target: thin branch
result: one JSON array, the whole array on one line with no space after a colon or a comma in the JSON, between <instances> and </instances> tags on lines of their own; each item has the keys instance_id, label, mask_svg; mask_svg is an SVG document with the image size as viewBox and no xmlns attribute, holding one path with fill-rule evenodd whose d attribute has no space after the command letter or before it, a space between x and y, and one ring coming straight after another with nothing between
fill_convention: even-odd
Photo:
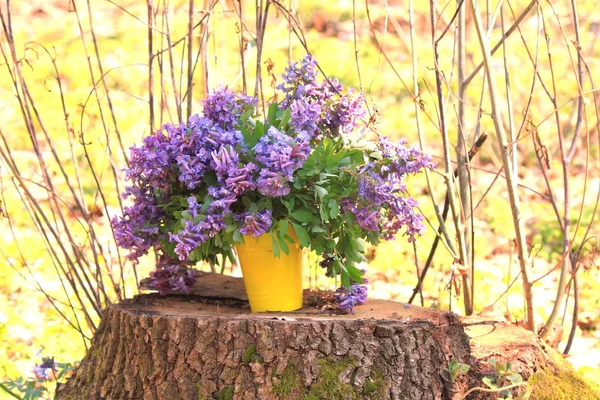
<instances>
[{"instance_id":1,"label":"thin branch","mask_svg":"<svg viewBox=\"0 0 600 400\"><path fill-rule=\"evenodd\" d=\"M522 13L518 17L513 24L506 32L506 33L498 43L491 49L490 56L494 54L500 47L508 37L509 37L525 18L532 9L538 4L539 0L532 0ZM470 83L484 66L485 60L475 67L473 71L464 81L467 86Z\"/></svg>"},{"instance_id":2,"label":"thin branch","mask_svg":"<svg viewBox=\"0 0 600 400\"><path fill-rule=\"evenodd\" d=\"M433 47L434 62L435 66L437 96L439 112L440 128L440 133L442 137L445 167L445 172L444 176L446 183L450 206L452 213L453 221L457 231L457 237L460 261L461 265L466 265L467 261L467 251L466 244L464 240L463 225L460 220L459 211L459 207L456 203L456 197L454 179L451 163L450 144L446 123L445 108L443 97L442 74L439 62L439 52L438 45L435 40L436 24L435 18L436 12L436 0L430 0L431 35ZM470 274L463 275L464 297L465 315L471 315L473 311L473 306L471 297Z\"/></svg>"},{"instance_id":3,"label":"thin branch","mask_svg":"<svg viewBox=\"0 0 600 400\"><path fill-rule=\"evenodd\" d=\"M476 27L477 35L484 60L484 64L489 88L490 101L492 109L493 120L502 156L505 173L514 226L517 243L526 307L526 315L525 320L527 328L532 331L535 331L533 296L529 279L529 260L527 254L527 246L523 230L516 184L508 153L507 141L503 126L499 108L497 91L494 71L492 65L491 54L488 41L484 38L484 33L478 6L476 0L471 0L472 11Z\"/></svg>"},{"instance_id":4,"label":"thin branch","mask_svg":"<svg viewBox=\"0 0 600 400\"><path fill-rule=\"evenodd\" d=\"M192 112L192 108L193 78L194 72L192 68L192 61L193 39L193 24L194 4L194 0L189 0L188 23L188 35L187 70L188 74L187 89L186 95L187 95L187 120L189 120Z\"/></svg>"}]
</instances>

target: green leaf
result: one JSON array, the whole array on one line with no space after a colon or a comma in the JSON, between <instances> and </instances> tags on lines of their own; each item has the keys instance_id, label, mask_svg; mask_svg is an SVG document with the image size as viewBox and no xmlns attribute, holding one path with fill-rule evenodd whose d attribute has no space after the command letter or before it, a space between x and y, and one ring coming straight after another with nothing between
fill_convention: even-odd
<instances>
[{"instance_id":1,"label":"green leaf","mask_svg":"<svg viewBox=\"0 0 600 400\"><path fill-rule=\"evenodd\" d=\"M207 196L206 195L205 200L200 209L200 210L202 213L206 213L210 205L213 201L213 198L209 196Z\"/></svg>"},{"instance_id":2,"label":"green leaf","mask_svg":"<svg viewBox=\"0 0 600 400\"><path fill-rule=\"evenodd\" d=\"M244 144L248 146L248 148L253 148L258 142L265 132L265 126L261 121L257 120L256 121L250 118L248 121L249 125L254 125L252 129L243 128L241 129L244 140ZM214 186L213 184L208 186Z\"/></svg>"},{"instance_id":3,"label":"green leaf","mask_svg":"<svg viewBox=\"0 0 600 400\"><path fill-rule=\"evenodd\" d=\"M453 360L450 361L448 365L447 370L451 371L455 370L459 366L459 362L453 359Z\"/></svg>"},{"instance_id":4,"label":"green leaf","mask_svg":"<svg viewBox=\"0 0 600 400\"><path fill-rule=\"evenodd\" d=\"M290 222L286 219L287 220L283 220L279 221L277 225L278 225L279 234L282 236L286 235L287 231L288 231L289 225Z\"/></svg>"},{"instance_id":5,"label":"green leaf","mask_svg":"<svg viewBox=\"0 0 600 400\"><path fill-rule=\"evenodd\" d=\"M353 265L346 265L346 270L349 276L350 280L355 282L362 283L363 281L363 275L362 271Z\"/></svg>"},{"instance_id":6,"label":"green leaf","mask_svg":"<svg viewBox=\"0 0 600 400\"><path fill-rule=\"evenodd\" d=\"M243 196L242 199L242 201L247 210L248 209L249 209L252 203L252 202L247 196Z\"/></svg>"},{"instance_id":7,"label":"green leaf","mask_svg":"<svg viewBox=\"0 0 600 400\"><path fill-rule=\"evenodd\" d=\"M313 213L310 212L305 210L299 210L292 212L290 215L295 219L300 222L308 222L312 220L313 218Z\"/></svg>"},{"instance_id":8,"label":"green leaf","mask_svg":"<svg viewBox=\"0 0 600 400\"><path fill-rule=\"evenodd\" d=\"M218 180L215 173L211 172L204 175L203 180L203 181L208 187L213 186L217 186L218 184ZM187 198L182 197L181 202L182 200L182 205L187 206L188 202L187 203Z\"/></svg>"},{"instance_id":9,"label":"green leaf","mask_svg":"<svg viewBox=\"0 0 600 400\"><path fill-rule=\"evenodd\" d=\"M312 250L314 250L317 255L322 255L324 251L325 248L323 242L319 241L316 242L312 244Z\"/></svg>"},{"instance_id":10,"label":"green leaf","mask_svg":"<svg viewBox=\"0 0 600 400\"><path fill-rule=\"evenodd\" d=\"M371 153L370 152L369 157L370 157L377 160L382 160L383 158L382 153L380 151L376 151Z\"/></svg>"},{"instance_id":11,"label":"green leaf","mask_svg":"<svg viewBox=\"0 0 600 400\"><path fill-rule=\"evenodd\" d=\"M314 185L315 189L316 192L320 199L322 199L327 195L328 191L324 188L318 185Z\"/></svg>"},{"instance_id":12,"label":"green leaf","mask_svg":"<svg viewBox=\"0 0 600 400\"><path fill-rule=\"evenodd\" d=\"M319 209L321 220L321 221L326 222L330 221L329 220L329 213L325 208L325 204L323 203L321 203Z\"/></svg>"},{"instance_id":13,"label":"green leaf","mask_svg":"<svg viewBox=\"0 0 600 400\"><path fill-rule=\"evenodd\" d=\"M243 113L240 117L240 122L246 122L253 114L254 110L253 108L249 108L248 110Z\"/></svg>"},{"instance_id":14,"label":"green leaf","mask_svg":"<svg viewBox=\"0 0 600 400\"><path fill-rule=\"evenodd\" d=\"M339 215L339 211L340 211L338 203L333 199L330 199L329 201L330 213L331 218L334 219Z\"/></svg>"},{"instance_id":15,"label":"green leaf","mask_svg":"<svg viewBox=\"0 0 600 400\"><path fill-rule=\"evenodd\" d=\"M523 380L520 374L516 373L515 373L507 376L507 378L512 384L516 384L522 382L523 382Z\"/></svg>"},{"instance_id":16,"label":"green leaf","mask_svg":"<svg viewBox=\"0 0 600 400\"><path fill-rule=\"evenodd\" d=\"M282 128L286 125L287 125L291 117L291 112L289 108L287 108L284 112L282 117L281 118L278 128Z\"/></svg>"},{"instance_id":17,"label":"green leaf","mask_svg":"<svg viewBox=\"0 0 600 400\"><path fill-rule=\"evenodd\" d=\"M278 127L276 123L277 121L277 117L278 105L277 103L273 103L269 106L268 113L268 117L267 119L270 125L272 125Z\"/></svg>"},{"instance_id":18,"label":"green leaf","mask_svg":"<svg viewBox=\"0 0 600 400\"><path fill-rule=\"evenodd\" d=\"M496 389L497 387L496 383L494 378L490 376L485 376L482 380L483 383L487 386L492 389Z\"/></svg>"},{"instance_id":19,"label":"green leaf","mask_svg":"<svg viewBox=\"0 0 600 400\"><path fill-rule=\"evenodd\" d=\"M273 252L275 257L278 258L280 257L280 250L277 239L275 234L272 234L272 238Z\"/></svg>"},{"instance_id":20,"label":"green leaf","mask_svg":"<svg viewBox=\"0 0 600 400\"><path fill-rule=\"evenodd\" d=\"M292 223L292 225L297 236L300 244L302 248L306 248L310 246L310 237L307 232L305 228L298 224Z\"/></svg>"},{"instance_id":21,"label":"green leaf","mask_svg":"<svg viewBox=\"0 0 600 400\"><path fill-rule=\"evenodd\" d=\"M282 237L278 236L277 237L281 250L287 255L289 255L289 248L286 242Z\"/></svg>"},{"instance_id":22,"label":"green leaf","mask_svg":"<svg viewBox=\"0 0 600 400\"><path fill-rule=\"evenodd\" d=\"M312 225L311 227L311 231L315 233L322 233L327 231L320 226L318 225Z\"/></svg>"},{"instance_id":23,"label":"green leaf","mask_svg":"<svg viewBox=\"0 0 600 400\"><path fill-rule=\"evenodd\" d=\"M350 278L346 270L346 267L341 263L339 264L342 266L341 279L341 285L344 287L349 287L351 283L350 282Z\"/></svg>"},{"instance_id":24,"label":"green leaf","mask_svg":"<svg viewBox=\"0 0 600 400\"><path fill-rule=\"evenodd\" d=\"M237 243L243 243L243 238L239 230L240 229L236 229L233 233L233 240Z\"/></svg>"},{"instance_id":25,"label":"green leaf","mask_svg":"<svg viewBox=\"0 0 600 400\"><path fill-rule=\"evenodd\" d=\"M181 217L186 220L192 220L193 218L189 211L187 210L185 210L181 212Z\"/></svg>"},{"instance_id":26,"label":"green leaf","mask_svg":"<svg viewBox=\"0 0 600 400\"><path fill-rule=\"evenodd\" d=\"M290 213L291 213L294 208L295 202L296 197L291 197L290 199L286 201L282 201L287 209L289 214Z\"/></svg>"},{"instance_id":27,"label":"green leaf","mask_svg":"<svg viewBox=\"0 0 600 400\"><path fill-rule=\"evenodd\" d=\"M266 209L268 205L266 199L261 199L257 204L257 212L261 212L265 210Z\"/></svg>"},{"instance_id":28,"label":"green leaf","mask_svg":"<svg viewBox=\"0 0 600 400\"><path fill-rule=\"evenodd\" d=\"M0 389L1 389L5 392L11 396L16 399L22 400L22 398L13 392L8 389L3 383L0 383Z\"/></svg>"}]
</instances>

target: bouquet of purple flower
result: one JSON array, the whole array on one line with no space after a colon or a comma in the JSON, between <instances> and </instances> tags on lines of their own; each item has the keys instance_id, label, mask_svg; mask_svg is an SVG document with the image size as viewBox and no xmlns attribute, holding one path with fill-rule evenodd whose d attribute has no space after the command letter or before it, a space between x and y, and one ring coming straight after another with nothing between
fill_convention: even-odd
<instances>
[{"instance_id":1,"label":"bouquet of purple flower","mask_svg":"<svg viewBox=\"0 0 600 400\"><path fill-rule=\"evenodd\" d=\"M135 262L152 248L158 253L159 269L184 292L194 278L173 267L188 266L200 261L219 262L219 256L234 261L234 245L243 241L243 235L272 234L274 255L288 252L288 244L293 241L287 233L289 227L293 227L301 247L310 249L323 258L321 265L328 276L340 276L342 286L347 289L339 299L346 308L364 302L367 292L355 286L363 282L363 271L356 266L364 260L363 241L373 244L392 239L401 231L411 241L424 230L423 217L416 210L417 202L407 194L404 177L434 166L430 157L403 141L395 143L377 134L375 141L367 141L365 137L369 130L365 124L359 129L364 112L364 96L351 90L344 94L342 86L337 80L319 80L315 61L309 55L300 62L289 65L278 88L285 96L282 101L269 106L267 115L261 118L256 114L256 99L223 89L214 92L204 101L202 114L192 116L187 124L167 125L160 131L145 138L141 146L133 147L126 177L131 183L123 195L134 203L124 209L124 215L112 221L118 246L131 250L128 257Z\"/></svg>"}]
</instances>

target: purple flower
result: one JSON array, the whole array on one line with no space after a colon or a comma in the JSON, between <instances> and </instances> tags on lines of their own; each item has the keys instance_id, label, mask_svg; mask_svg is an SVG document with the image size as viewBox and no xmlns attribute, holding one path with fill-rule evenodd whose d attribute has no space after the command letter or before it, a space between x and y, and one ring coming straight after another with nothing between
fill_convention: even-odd
<instances>
[{"instance_id":1,"label":"purple flower","mask_svg":"<svg viewBox=\"0 0 600 400\"><path fill-rule=\"evenodd\" d=\"M207 208L207 212L210 214L215 215L219 214L224 217L231 213L231 205L237 201L236 195L225 188L209 187L209 195L213 197L212 201Z\"/></svg>"},{"instance_id":2,"label":"purple flower","mask_svg":"<svg viewBox=\"0 0 600 400\"><path fill-rule=\"evenodd\" d=\"M169 138L160 131L155 134L145 137L141 146L135 146L131 148L129 168L125 169L125 173L126 179L131 181L132 185L147 193L160 189L166 193L170 191L171 182L175 180L175 171L173 168L173 158L170 149ZM127 189L123 197L127 197L131 194Z\"/></svg>"},{"instance_id":3,"label":"purple flower","mask_svg":"<svg viewBox=\"0 0 600 400\"><path fill-rule=\"evenodd\" d=\"M224 184L226 189L230 191L236 195L240 195L248 191L256 190L256 184L254 181L254 173L257 169L256 165L250 162L244 165L240 164L237 168L230 170L229 175L225 180Z\"/></svg>"},{"instance_id":4,"label":"purple flower","mask_svg":"<svg viewBox=\"0 0 600 400\"><path fill-rule=\"evenodd\" d=\"M387 216L387 220L384 223L383 239L390 240L394 238L396 234L402 227L406 228L405 236L407 234L409 242L413 242L417 235L421 236L424 232L426 226L423 224L424 216L416 212L417 202L411 197L395 197L389 204L389 212Z\"/></svg>"},{"instance_id":5,"label":"purple flower","mask_svg":"<svg viewBox=\"0 0 600 400\"><path fill-rule=\"evenodd\" d=\"M387 175L391 175L393 179L401 180L405 175L418 173L427 168L433 169L437 164L432 161L430 156L422 153L417 147L407 147L406 139L402 139L395 144L391 143L387 137L381 136L379 139L379 148L384 158L390 160L389 164L385 167L383 172Z\"/></svg>"},{"instance_id":6,"label":"purple flower","mask_svg":"<svg viewBox=\"0 0 600 400\"><path fill-rule=\"evenodd\" d=\"M331 254L327 253L323 253L322 259L319 263L319 266L324 269L325 269L325 274L327 277L331 277L334 275L334 271L332 270L334 261L335 261L335 257Z\"/></svg>"},{"instance_id":7,"label":"purple flower","mask_svg":"<svg viewBox=\"0 0 600 400\"><path fill-rule=\"evenodd\" d=\"M254 213L248 212L237 215L234 217L236 221L240 222L240 233L244 235L251 235L255 237L263 235L271 227L272 223L272 213L270 209L266 209L263 211Z\"/></svg>"},{"instance_id":8,"label":"purple flower","mask_svg":"<svg viewBox=\"0 0 600 400\"><path fill-rule=\"evenodd\" d=\"M159 245L159 227L165 217L164 213L158 205L156 198L144 194L133 186L129 192L133 194L138 193L134 200L133 206L126 206L123 210L123 216L113 218L111 222L114 232L115 243L122 248L131 250L127 257L137 264L139 257L148 253L151 247Z\"/></svg>"},{"instance_id":9,"label":"purple flower","mask_svg":"<svg viewBox=\"0 0 600 400\"><path fill-rule=\"evenodd\" d=\"M180 260L184 261L188 259L191 252L208 240L214 237L221 231L226 228L226 224L222 215L208 215L198 222L190 221L191 220L185 221L183 230L176 234L169 233L169 241L176 244L174 252L178 255Z\"/></svg>"},{"instance_id":10,"label":"purple flower","mask_svg":"<svg viewBox=\"0 0 600 400\"><path fill-rule=\"evenodd\" d=\"M269 169L263 169L260 171L260 175L257 181L257 188L260 194L265 196L274 198L284 196L290 193L290 188L288 182L288 178L280 173L276 173L268 170Z\"/></svg>"},{"instance_id":11,"label":"purple flower","mask_svg":"<svg viewBox=\"0 0 600 400\"><path fill-rule=\"evenodd\" d=\"M160 295L165 295L171 292L189 293L190 290L196 282L196 278L193 270L179 265L167 265L150 273L150 278L149 287L159 291Z\"/></svg>"},{"instance_id":12,"label":"purple flower","mask_svg":"<svg viewBox=\"0 0 600 400\"><path fill-rule=\"evenodd\" d=\"M254 179L254 173L257 169L256 165L251 162L244 164L240 162L239 155L232 146L222 146L217 150L213 151L211 155L212 159L211 165L217 176L219 183L223 185L225 189L235 195L240 195L247 191L255 190L256 186Z\"/></svg>"},{"instance_id":13,"label":"purple flower","mask_svg":"<svg viewBox=\"0 0 600 400\"><path fill-rule=\"evenodd\" d=\"M290 106L291 120L291 125L296 131L306 133L311 138L316 135L319 129L318 123L320 123L322 111L322 104L311 100L307 98L298 98L292 102Z\"/></svg>"},{"instance_id":14,"label":"purple flower","mask_svg":"<svg viewBox=\"0 0 600 400\"><path fill-rule=\"evenodd\" d=\"M324 118L324 127L334 136L340 133L349 133L357 126L357 121L365 115L364 104L365 101L363 93L356 94L351 88L348 94L341 96L340 100L331 107L327 109Z\"/></svg>"},{"instance_id":15,"label":"purple flower","mask_svg":"<svg viewBox=\"0 0 600 400\"><path fill-rule=\"evenodd\" d=\"M361 169L357 182L358 189L356 199L350 198L343 198L340 204L342 210L353 214L358 225L364 230L382 232L384 240L391 240L402 228L406 229L404 234L408 236L409 243L414 241L417 236L422 234L425 228L423 222L423 216L417 212L417 202L411 197L406 195L406 189L404 179L406 175L419 173L425 168L433 168L435 165L430 158L414 147L406 148L406 141L402 140L395 144L391 143L386 137L382 136L379 143L379 149L383 157L382 163L369 162Z\"/></svg>"},{"instance_id":16,"label":"purple flower","mask_svg":"<svg viewBox=\"0 0 600 400\"><path fill-rule=\"evenodd\" d=\"M311 150L310 145L307 140L300 138L293 138L280 131L274 127L270 127L266 134L262 136L258 143L254 147L255 158L263 167L260 171L259 176L256 181L256 186L258 190L262 195L270 197L278 197L286 195L290 192L289 184L293 179L293 173L302 166L308 157Z\"/></svg>"},{"instance_id":17,"label":"purple flower","mask_svg":"<svg viewBox=\"0 0 600 400\"><path fill-rule=\"evenodd\" d=\"M57 371L57 368L53 357L42 357L42 364L36 364L33 369L33 373L38 381L46 381L51 379L53 373Z\"/></svg>"},{"instance_id":18,"label":"purple flower","mask_svg":"<svg viewBox=\"0 0 600 400\"><path fill-rule=\"evenodd\" d=\"M189 126L176 129L167 125L165 129L169 130L170 140L171 145L170 150L173 154L179 170L179 180L190 190L201 185L202 179L207 172L214 171L220 164L215 164L215 155L219 161L223 157L231 157L234 146L243 145L243 138L240 132L235 130L227 130L215 124L212 120L195 115L190 117Z\"/></svg>"},{"instance_id":19,"label":"purple flower","mask_svg":"<svg viewBox=\"0 0 600 400\"><path fill-rule=\"evenodd\" d=\"M356 221L362 229L372 231L378 232L381 219L381 213L377 210L372 209L372 206L364 207L357 207L352 199L345 197L340 203L342 211L352 213L354 216Z\"/></svg>"},{"instance_id":20,"label":"purple flower","mask_svg":"<svg viewBox=\"0 0 600 400\"><path fill-rule=\"evenodd\" d=\"M304 57L300 64L297 62L291 63L286 67L285 72L282 77L284 81L283 83L277 86L277 88L283 91L286 96L279 106L284 109L291 106L292 103L295 99L304 95L308 92L315 86L318 73L315 59L309 55Z\"/></svg>"},{"instance_id":21,"label":"purple flower","mask_svg":"<svg viewBox=\"0 0 600 400\"><path fill-rule=\"evenodd\" d=\"M238 123L241 115L248 110L252 110L257 101L254 97L235 94L228 88L216 90L208 96L202 103L204 108L203 115L217 125L224 129L229 130L233 129Z\"/></svg>"},{"instance_id":22,"label":"purple flower","mask_svg":"<svg viewBox=\"0 0 600 400\"><path fill-rule=\"evenodd\" d=\"M284 92L285 97L280 105L280 109L290 108L291 116L291 125L297 132L305 135L311 139L322 135L335 137L342 133L347 133L353 130L356 125L356 121L364 115L364 96L351 91L346 95L341 94L343 87L337 79L331 79L320 82L317 80L318 72L314 58L307 55L300 63L290 63L283 75L284 82L276 87Z\"/></svg>"},{"instance_id":23,"label":"purple flower","mask_svg":"<svg viewBox=\"0 0 600 400\"><path fill-rule=\"evenodd\" d=\"M356 284L352 284L347 288L338 288L336 292L336 301L339 303L337 307L343 310L348 310L352 313L355 306L365 304L367 299L367 287L363 285Z\"/></svg>"},{"instance_id":24,"label":"purple flower","mask_svg":"<svg viewBox=\"0 0 600 400\"><path fill-rule=\"evenodd\" d=\"M228 176L231 169L236 169L239 161L239 155L230 145L228 146L224 145L219 147L219 148L211 153L211 159L212 157L211 165L212 169L216 174L218 179L223 180Z\"/></svg>"}]
</instances>

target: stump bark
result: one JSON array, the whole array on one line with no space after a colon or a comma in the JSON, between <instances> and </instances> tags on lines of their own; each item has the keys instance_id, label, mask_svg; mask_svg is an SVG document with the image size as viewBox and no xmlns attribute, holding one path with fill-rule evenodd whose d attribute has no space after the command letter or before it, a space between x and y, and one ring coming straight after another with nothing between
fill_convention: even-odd
<instances>
[{"instance_id":1,"label":"stump bark","mask_svg":"<svg viewBox=\"0 0 600 400\"><path fill-rule=\"evenodd\" d=\"M231 399L459 399L469 387L481 386L481 377L489 372L485 365L488 357L496 356L499 362L509 356L526 379L534 369L551 365L548 356L535 336L519 328L518 346L507 341L499 346L494 336L504 331L502 325L487 321L462 321L454 314L387 301L371 300L352 314L334 313L315 300L315 294L306 292L305 307L299 312L250 314L246 300L236 298L143 295L108 307L90 348L74 376L57 391L56 399L165 399L170 400ZM471 365L473 371L451 382L444 370L451 359ZM488 395L478 393L468 398L483 398Z\"/></svg>"}]
</instances>

